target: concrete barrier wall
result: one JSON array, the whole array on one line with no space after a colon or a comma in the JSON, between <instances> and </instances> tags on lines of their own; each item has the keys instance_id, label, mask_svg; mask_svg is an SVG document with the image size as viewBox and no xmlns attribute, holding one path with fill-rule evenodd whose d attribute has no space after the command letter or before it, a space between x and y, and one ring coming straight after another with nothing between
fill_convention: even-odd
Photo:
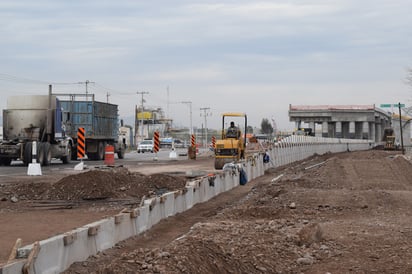
<instances>
[{"instance_id":1,"label":"concrete barrier wall","mask_svg":"<svg viewBox=\"0 0 412 274\"><path fill-rule=\"evenodd\" d=\"M182 212L191 208L198 203L205 202L214 197L239 185L240 175L240 168L246 172L248 181L263 175L265 170L272 167L278 167L302 160L315 154L334 153L347 151L366 150L371 148L372 144L367 140L357 140L335 139L301 136L291 136L271 147L265 152L269 154L271 161L263 164L263 153L256 153L237 165L237 168L220 172L188 183L184 190L170 192L158 197L146 199L143 205L137 208L122 212L116 215L68 232L64 234L55 236L40 242L40 250L28 272L37 274L60 273L69 267L72 263L85 260L90 256L112 247L118 242L146 231L163 219ZM24 258L0 267L0 274L8 274L21 273L23 267L28 261ZM19 249L19 254L26 258L33 249L33 244Z\"/></svg>"}]
</instances>

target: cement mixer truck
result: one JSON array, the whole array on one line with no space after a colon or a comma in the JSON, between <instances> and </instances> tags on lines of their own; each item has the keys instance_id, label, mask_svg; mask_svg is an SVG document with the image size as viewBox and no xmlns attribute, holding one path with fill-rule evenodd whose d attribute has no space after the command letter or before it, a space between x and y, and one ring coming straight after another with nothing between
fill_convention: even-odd
<instances>
[{"instance_id":1,"label":"cement mixer truck","mask_svg":"<svg viewBox=\"0 0 412 274\"><path fill-rule=\"evenodd\" d=\"M123 158L126 144L118 141L118 120L117 105L94 101L94 95L89 94L83 95L69 94L53 94L50 86L48 95L13 96L8 98L7 109L3 109L3 139L0 143L0 165L10 165L13 160L21 160L27 165L32 162L32 143L36 142L37 152L37 162L43 165L50 165L52 158L59 159L64 163L77 159L77 131L79 127L84 127L86 134L86 154L89 159L98 160L104 159L105 144L109 144L114 146L119 158ZM75 100L80 96L86 96L85 100ZM66 100L61 100L60 97L66 97Z\"/></svg>"}]
</instances>

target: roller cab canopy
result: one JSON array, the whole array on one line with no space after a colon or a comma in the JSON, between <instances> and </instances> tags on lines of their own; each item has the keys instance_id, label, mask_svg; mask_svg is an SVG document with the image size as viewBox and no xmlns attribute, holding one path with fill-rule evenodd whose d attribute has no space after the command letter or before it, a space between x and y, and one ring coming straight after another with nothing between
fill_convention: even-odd
<instances>
[{"instance_id":1,"label":"roller cab canopy","mask_svg":"<svg viewBox=\"0 0 412 274\"><path fill-rule=\"evenodd\" d=\"M245 117L247 116L246 113L236 112L225 112L227 113L222 113L223 118L224 117L226 116L235 117Z\"/></svg>"}]
</instances>

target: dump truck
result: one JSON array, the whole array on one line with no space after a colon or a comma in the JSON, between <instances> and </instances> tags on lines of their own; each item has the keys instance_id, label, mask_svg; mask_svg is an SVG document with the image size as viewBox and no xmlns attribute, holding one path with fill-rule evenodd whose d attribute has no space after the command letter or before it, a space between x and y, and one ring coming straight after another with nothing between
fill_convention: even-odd
<instances>
[{"instance_id":1,"label":"dump truck","mask_svg":"<svg viewBox=\"0 0 412 274\"><path fill-rule=\"evenodd\" d=\"M77 136L78 128L84 128L85 132L86 146L86 153L88 158L92 160L103 160L105 155L105 149L106 145L110 145L114 146L114 152L117 153L119 159L123 159L126 148L126 142L125 138L120 138L119 134L118 111L118 105L96 101L94 94L54 94L61 99L60 103L62 108L62 117L65 127L65 133L73 140L72 159L77 159Z\"/></svg>"},{"instance_id":2,"label":"dump truck","mask_svg":"<svg viewBox=\"0 0 412 274\"><path fill-rule=\"evenodd\" d=\"M222 126L221 139L216 140L215 149L215 163L214 165L215 169L222 169L226 163L235 162L245 157L245 153L246 145L245 141L246 139L246 132L242 135L240 129L236 129L235 133L232 128L226 132L225 129L225 118L230 117L239 117L244 119L244 127L246 131L247 127L247 115L244 113L230 112L222 114Z\"/></svg>"},{"instance_id":3,"label":"dump truck","mask_svg":"<svg viewBox=\"0 0 412 274\"><path fill-rule=\"evenodd\" d=\"M126 146L123 142L119 142L117 105L94 101L94 95L86 94L85 100L75 100L82 95L70 94L53 94L50 86L48 95L12 96L8 98L7 109L3 109L3 139L0 144L0 165L10 165L13 160L21 160L27 165L33 161L32 156L34 154L32 150L33 142L37 142L36 147L37 162L43 165L50 165L52 158L59 159L65 164L77 159L77 131L79 127L85 128L86 152L89 159L104 160L105 148L106 143L114 146L119 158L123 158ZM66 100L61 100L60 96L70 98Z\"/></svg>"}]
</instances>

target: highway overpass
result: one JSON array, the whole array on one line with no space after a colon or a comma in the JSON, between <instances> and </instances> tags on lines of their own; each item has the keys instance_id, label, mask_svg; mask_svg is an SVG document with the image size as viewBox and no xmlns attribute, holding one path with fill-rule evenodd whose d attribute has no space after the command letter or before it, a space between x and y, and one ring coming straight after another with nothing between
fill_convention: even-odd
<instances>
[{"instance_id":1,"label":"highway overpass","mask_svg":"<svg viewBox=\"0 0 412 274\"><path fill-rule=\"evenodd\" d=\"M379 108L374 105L289 105L289 118L291 122L295 122L295 129L302 128L302 123L307 123L314 133L317 124L321 124L321 131L322 137L342 138L351 139L369 139L378 142L382 141L383 133L385 128L392 127L395 129L395 134L398 142L400 142L400 130L399 115L394 115ZM402 122L404 145L410 145L410 118L402 117Z\"/></svg>"}]
</instances>

